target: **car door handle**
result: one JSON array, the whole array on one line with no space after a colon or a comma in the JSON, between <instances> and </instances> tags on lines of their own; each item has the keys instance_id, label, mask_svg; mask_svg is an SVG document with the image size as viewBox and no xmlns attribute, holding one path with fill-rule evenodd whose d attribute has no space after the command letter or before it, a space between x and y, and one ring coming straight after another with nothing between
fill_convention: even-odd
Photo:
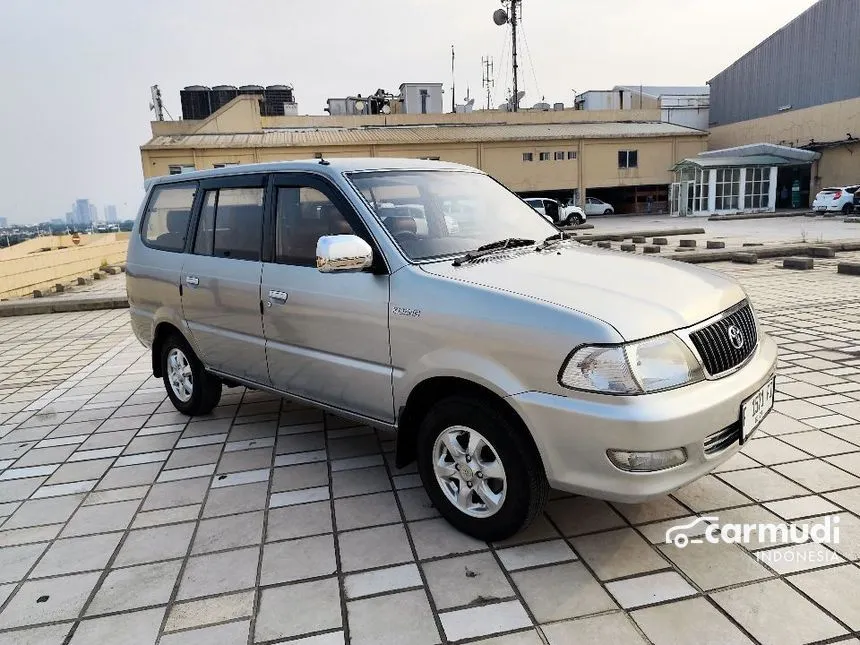
<instances>
[{"instance_id":1,"label":"car door handle","mask_svg":"<svg viewBox=\"0 0 860 645\"><path fill-rule=\"evenodd\" d=\"M288 294L284 291L274 290L269 290L268 295L271 300L282 304L286 302L288 298Z\"/></svg>"},{"instance_id":2,"label":"car door handle","mask_svg":"<svg viewBox=\"0 0 860 645\"><path fill-rule=\"evenodd\" d=\"M189 286L195 287L199 285L199 278L195 276L186 276L185 281Z\"/></svg>"}]
</instances>

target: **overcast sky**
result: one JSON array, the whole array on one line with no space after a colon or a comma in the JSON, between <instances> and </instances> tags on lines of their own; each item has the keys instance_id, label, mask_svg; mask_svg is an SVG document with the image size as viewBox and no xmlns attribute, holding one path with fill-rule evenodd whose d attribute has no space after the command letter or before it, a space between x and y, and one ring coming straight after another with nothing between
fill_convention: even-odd
<instances>
[{"instance_id":1,"label":"overcast sky","mask_svg":"<svg viewBox=\"0 0 860 645\"><path fill-rule=\"evenodd\" d=\"M180 115L179 89L190 84L293 84L300 113L321 114L327 97L395 89L403 82L444 82L446 111L450 107L451 45L456 47L457 100L462 102L468 86L481 97L481 56L495 57L497 76L495 103L500 103L511 76L501 61L505 29L494 26L490 14L501 5L497 0L192 0L77 0L0 0L0 132L4 149L0 163L3 192L0 215L24 224L65 216L75 198L88 198L98 205L117 204L121 218L133 218L143 191L139 147L150 137L150 85L159 84L167 110L177 119ZM539 100L572 102L573 90L606 89L618 84L701 85L812 4L811 0L524 0L522 49L526 54L522 69L528 107Z\"/></svg>"}]
</instances>

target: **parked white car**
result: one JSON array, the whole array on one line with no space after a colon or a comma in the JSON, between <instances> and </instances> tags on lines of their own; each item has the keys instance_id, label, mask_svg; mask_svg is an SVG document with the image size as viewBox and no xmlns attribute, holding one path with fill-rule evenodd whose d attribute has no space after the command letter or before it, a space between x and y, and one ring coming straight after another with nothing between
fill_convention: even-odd
<instances>
[{"instance_id":1,"label":"parked white car","mask_svg":"<svg viewBox=\"0 0 860 645\"><path fill-rule=\"evenodd\" d=\"M547 218L553 223L571 225L584 223L586 219L586 214L580 207L573 205L563 205L554 199L537 197L539 198L527 198L523 200L535 210Z\"/></svg>"},{"instance_id":2,"label":"parked white car","mask_svg":"<svg viewBox=\"0 0 860 645\"><path fill-rule=\"evenodd\" d=\"M844 187L832 187L823 189L816 195L812 206L814 211L819 213L830 212L840 212L846 215L852 214L854 206L854 194L860 190L860 185L853 185Z\"/></svg>"},{"instance_id":3,"label":"parked white car","mask_svg":"<svg viewBox=\"0 0 860 645\"><path fill-rule=\"evenodd\" d=\"M587 197L586 199L585 212L587 216L600 215L610 215L614 214L614 207L610 204L594 197Z\"/></svg>"}]
</instances>

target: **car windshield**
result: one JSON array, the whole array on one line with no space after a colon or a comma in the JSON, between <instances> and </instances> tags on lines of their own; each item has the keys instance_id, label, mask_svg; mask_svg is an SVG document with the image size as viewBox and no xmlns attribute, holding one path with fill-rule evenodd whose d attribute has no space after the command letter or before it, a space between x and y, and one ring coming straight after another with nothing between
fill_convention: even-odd
<instances>
[{"instance_id":1,"label":"car windshield","mask_svg":"<svg viewBox=\"0 0 860 645\"><path fill-rule=\"evenodd\" d=\"M410 260L417 261L462 254L508 238L542 240L558 231L524 202L488 176L477 172L436 170L415 170L348 173L348 178L366 200L381 222L391 233L397 244Z\"/></svg>"}]
</instances>

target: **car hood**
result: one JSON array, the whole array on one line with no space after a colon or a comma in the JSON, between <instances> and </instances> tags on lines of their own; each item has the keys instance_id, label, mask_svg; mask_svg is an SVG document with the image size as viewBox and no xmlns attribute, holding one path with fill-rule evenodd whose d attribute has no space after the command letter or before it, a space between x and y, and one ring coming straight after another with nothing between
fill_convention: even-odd
<instances>
[{"instance_id":1,"label":"car hood","mask_svg":"<svg viewBox=\"0 0 860 645\"><path fill-rule=\"evenodd\" d=\"M747 296L735 280L711 270L670 260L653 259L575 245L541 252L517 250L509 254L494 254L457 267L448 261L422 265L423 270L434 275L533 298L595 317L614 327L625 340L635 340L694 325L735 305Z\"/></svg>"}]
</instances>

